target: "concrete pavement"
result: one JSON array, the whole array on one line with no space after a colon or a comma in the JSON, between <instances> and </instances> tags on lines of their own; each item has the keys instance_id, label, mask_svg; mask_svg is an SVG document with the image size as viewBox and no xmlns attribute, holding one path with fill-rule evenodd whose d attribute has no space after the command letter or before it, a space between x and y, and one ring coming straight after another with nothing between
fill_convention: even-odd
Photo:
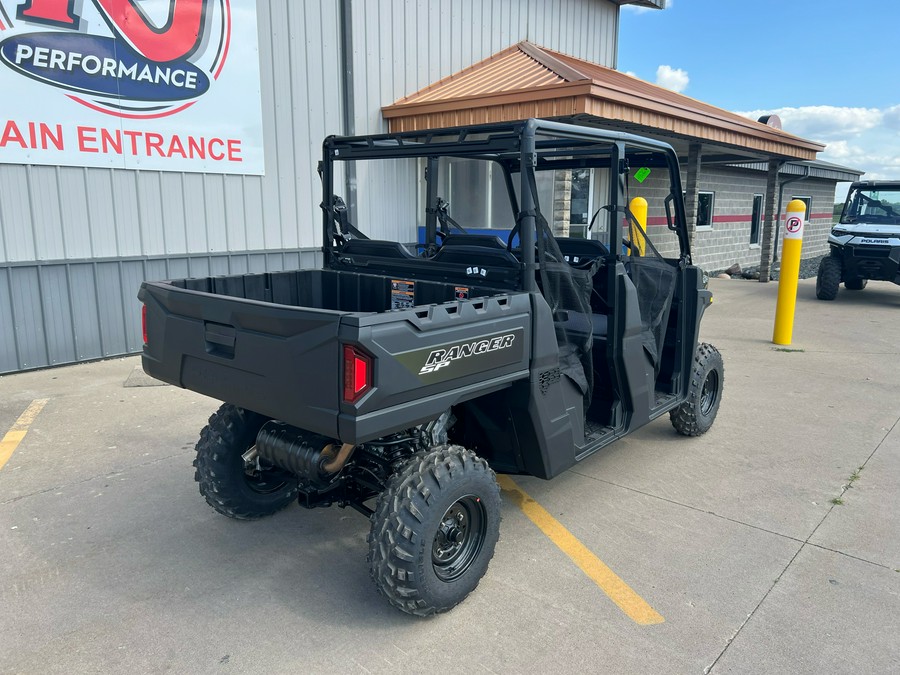
<instances>
[{"instance_id":1,"label":"concrete pavement","mask_svg":"<svg viewBox=\"0 0 900 675\"><path fill-rule=\"evenodd\" d=\"M0 377L0 436L35 399L50 399L0 474L0 672L463 672L744 673L899 672L900 659L900 520L892 508L898 503L900 466L900 287L875 282L858 294L842 290L833 304L814 300L814 280L801 281L792 351L779 351L770 343L777 285L713 280L714 304L703 321L703 338L722 350L726 371L724 402L712 431L697 439L680 438L663 418L550 482L517 477L518 483L666 619L659 625L639 626L627 617L510 502L505 500L500 542L490 570L475 593L450 613L427 620L412 619L392 609L376 594L365 567L367 522L353 511L289 509L265 521L232 522L207 508L193 483L193 444L217 402L169 386L123 388L139 360L131 358Z\"/></svg>"}]
</instances>

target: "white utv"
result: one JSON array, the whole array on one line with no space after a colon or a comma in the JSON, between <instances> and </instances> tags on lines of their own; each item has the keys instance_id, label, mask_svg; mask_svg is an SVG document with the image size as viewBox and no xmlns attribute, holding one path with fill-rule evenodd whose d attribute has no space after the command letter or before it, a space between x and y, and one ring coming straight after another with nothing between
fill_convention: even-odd
<instances>
[{"instance_id":1,"label":"white utv","mask_svg":"<svg viewBox=\"0 0 900 675\"><path fill-rule=\"evenodd\" d=\"M847 290L863 290L869 280L884 280L900 285L900 181L865 181L853 183L850 188L840 220L833 228L829 237L830 253L821 261L817 276L816 295L821 300L835 300L842 281Z\"/></svg>"}]
</instances>

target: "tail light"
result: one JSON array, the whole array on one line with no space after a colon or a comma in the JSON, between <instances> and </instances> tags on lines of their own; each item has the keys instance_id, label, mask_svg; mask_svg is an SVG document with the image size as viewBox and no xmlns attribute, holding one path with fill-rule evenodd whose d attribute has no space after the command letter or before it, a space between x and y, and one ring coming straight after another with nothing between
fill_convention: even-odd
<instances>
[{"instance_id":1,"label":"tail light","mask_svg":"<svg viewBox=\"0 0 900 675\"><path fill-rule=\"evenodd\" d=\"M141 315L142 331L142 335L144 345L148 344L147 321L147 309L146 305L142 305Z\"/></svg>"},{"instance_id":2,"label":"tail light","mask_svg":"<svg viewBox=\"0 0 900 675\"><path fill-rule=\"evenodd\" d=\"M372 359L369 355L350 345L343 345L343 373L344 379L343 398L346 403L356 403L372 386Z\"/></svg>"}]
</instances>

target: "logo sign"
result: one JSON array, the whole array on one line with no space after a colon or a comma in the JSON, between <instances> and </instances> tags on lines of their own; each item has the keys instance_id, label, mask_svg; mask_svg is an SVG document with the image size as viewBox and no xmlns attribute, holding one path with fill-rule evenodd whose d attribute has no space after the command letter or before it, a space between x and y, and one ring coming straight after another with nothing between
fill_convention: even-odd
<instances>
[{"instance_id":1,"label":"logo sign","mask_svg":"<svg viewBox=\"0 0 900 675\"><path fill-rule=\"evenodd\" d=\"M473 375L486 373L517 364L523 364L525 357L526 343L524 331L521 326L500 332L442 344L395 354L395 358L411 372L419 377L423 383L431 384Z\"/></svg>"},{"instance_id":2,"label":"logo sign","mask_svg":"<svg viewBox=\"0 0 900 675\"><path fill-rule=\"evenodd\" d=\"M263 174L263 151L255 0L0 0L0 85L5 103L0 110L0 162L247 174Z\"/></svg>"},{"instance_id":3,"label":"logo sign","mask_svg":"<svg viewBox=\"0 0 900 675\"><path fill-rule=\"evenodd\" d=\"M486 339L480 339L472 342L455 345L445 348L437 349L430 352L425 363L419 371L419 375L436 372L442 368L449 366L456 360L469 358L479 355L510 348L515 340L516 335L511 333Z\"/></svg>"},{"instance_id":4,"label":"logo sign","mask_svg":"<svg viewBox=\"0 0 900 675\"><path fill-rule=\"evenodd\" d=\"M798 239L802 238L803 226L803 219L796 216L789 216L786 221L785 228L785 238L793 238Z\"/></svg>"}]
</instances>

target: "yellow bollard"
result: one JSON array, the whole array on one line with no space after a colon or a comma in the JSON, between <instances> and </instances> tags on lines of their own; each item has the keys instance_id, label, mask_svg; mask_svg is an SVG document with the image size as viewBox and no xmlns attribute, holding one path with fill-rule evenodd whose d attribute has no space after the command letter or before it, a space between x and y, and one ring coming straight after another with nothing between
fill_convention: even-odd
<instances>
[{"instance_id":1,"label":"yellow bollard","mask_svg":"<svg viewBox=\"0 0 900 675\"><path fill-rule=\"evenodd\" d=\"M630 201L629 208L645 233L647 228L648 204L647 200L641 197L635 197ZM644 234L637 228L632 225L631 229L632 235L632 245L629 251L629 255L634 254L641 256L645 256L646 242Z\"/></svg>"},{"instance_id":2,"label":"yellow bollard","mask_svg":"<svg viewBox=\"0 0 900 675\"><path fill-rule=\"evenodd\" d=\"M792 200L787 206L787 210L783 243L776 312L773 336L773 343L780 345L791 345L801 256L803 229L805 217L805 203L799 200Z\"/></svg>"}]
</instances>

